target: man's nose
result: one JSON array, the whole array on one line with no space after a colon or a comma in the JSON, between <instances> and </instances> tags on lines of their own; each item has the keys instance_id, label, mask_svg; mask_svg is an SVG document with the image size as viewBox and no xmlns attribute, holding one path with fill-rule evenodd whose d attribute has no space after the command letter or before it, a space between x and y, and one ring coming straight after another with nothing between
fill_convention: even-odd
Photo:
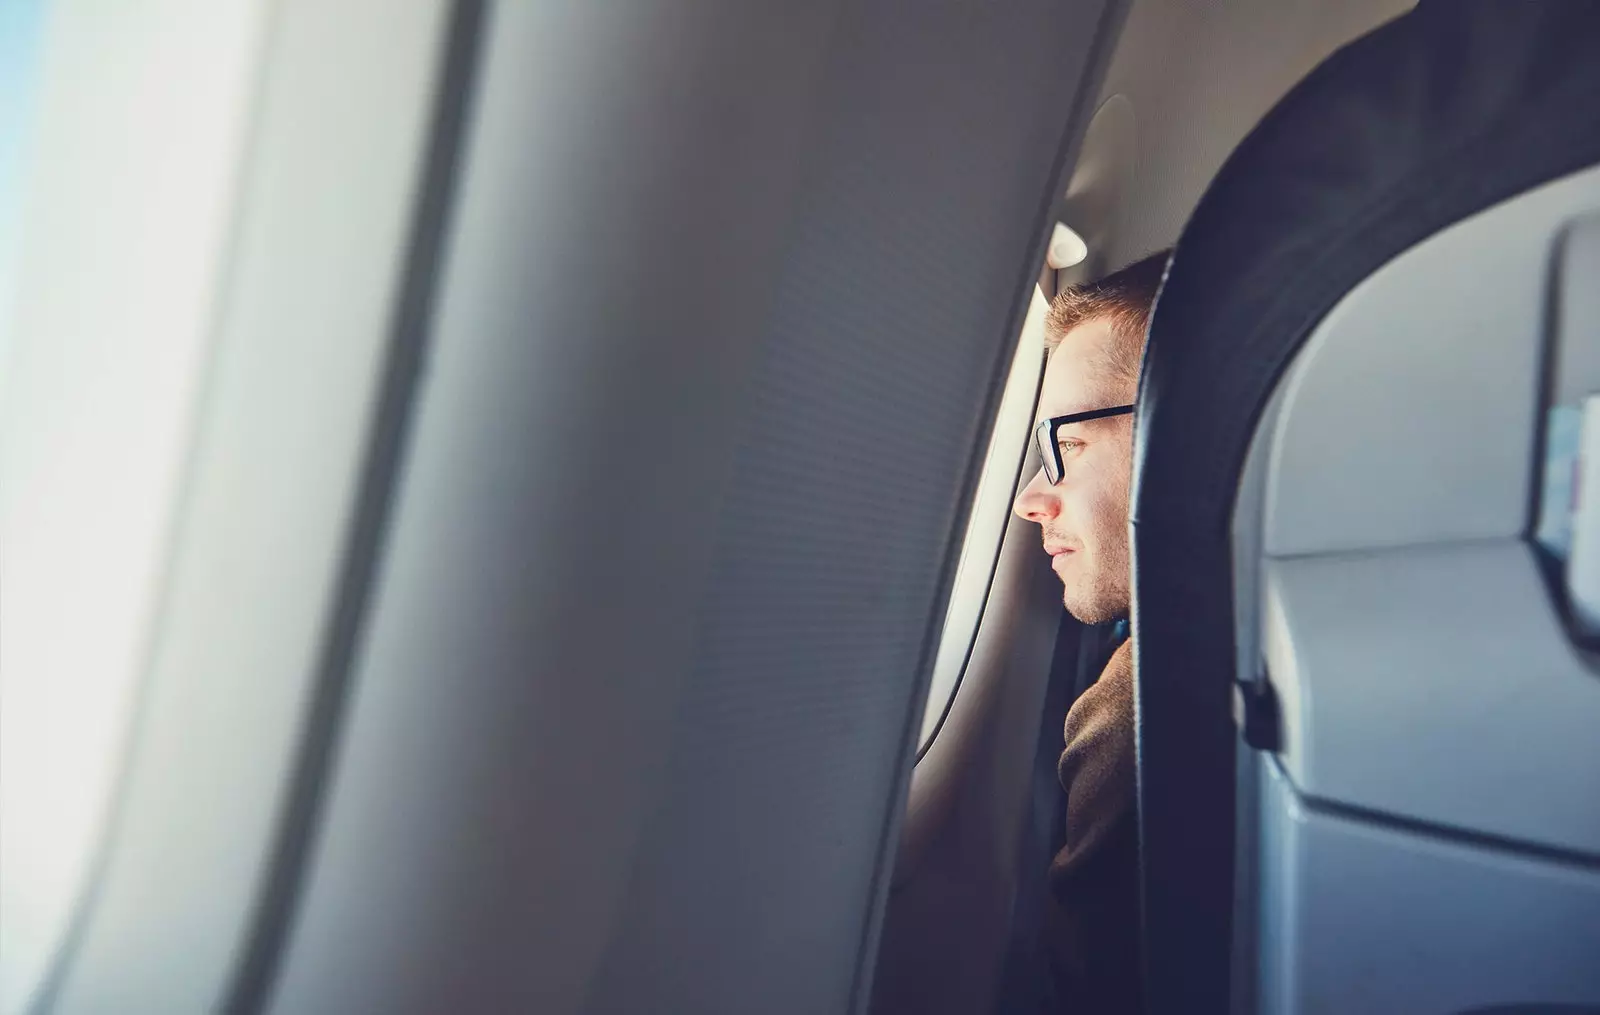
<instances>
[{"instance_id":1,"label":"man's nose","mask_svg":"<svg viewBox=\"0 0 1600 1015\"><path fill-rule=\"evenodd\" d=\"M1048 483L1041 468L1014 500L1013 509L1018 516L1028 521L1043 525L1056 517L1060 510L1058 499L1055 494L1055 488Z\"/></svg>"}]
</instances>

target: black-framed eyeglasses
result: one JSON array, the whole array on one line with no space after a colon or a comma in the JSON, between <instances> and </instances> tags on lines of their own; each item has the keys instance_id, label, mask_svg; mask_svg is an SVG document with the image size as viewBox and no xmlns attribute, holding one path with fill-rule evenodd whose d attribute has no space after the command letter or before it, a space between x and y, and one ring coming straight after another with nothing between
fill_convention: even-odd
<instances>
[{"instance_id":1,"label":"black-framed eyeglasses","mask_svg":"<svg viewBox=\"0 0 1600 1015\"><path fill-rule=\"evenodd\" d=\"M1060 427L1070 424L1128 414L1135 411L1135 404L1124 405L1053 417L1040 422L1036 427L1034 433L1044 473L1049 483L1053 485L1060 483L1064 473L1064 465L1057 435Z\"/></svg>"}]
</instances>

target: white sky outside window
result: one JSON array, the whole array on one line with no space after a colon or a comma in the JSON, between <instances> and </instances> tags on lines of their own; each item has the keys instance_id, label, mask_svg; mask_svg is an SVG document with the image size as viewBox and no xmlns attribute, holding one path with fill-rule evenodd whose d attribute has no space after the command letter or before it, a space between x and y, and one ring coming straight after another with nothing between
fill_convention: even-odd
<instances>
[{"instance_id":1,"label":"white sky outside window","mask_svg":"<svg viewBox=\"0 0 1600 1015\"><path fill-rule=\"evenodd\" d=\"M83 892L109 809L160 602L166 542L179 509L184 462L201 383L251 101L266 0L23 1L7 0L0 60L7 92L20 65L8 59L16 46L34 46L31 121L24 166L0 176L0 207L11 213L9 279L0 280L0 662L0 1015L22 1011L48 968ZM34 35L8 30L31 13Z\"/></svg>"}]
</instances>

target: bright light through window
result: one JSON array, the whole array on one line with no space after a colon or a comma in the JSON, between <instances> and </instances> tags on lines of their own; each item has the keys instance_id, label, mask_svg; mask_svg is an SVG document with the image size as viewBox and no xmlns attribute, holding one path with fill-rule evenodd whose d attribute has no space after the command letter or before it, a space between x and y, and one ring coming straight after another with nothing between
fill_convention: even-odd
<instances>
[{"instance_id":1,"label":"bright light through window","mask_svg":"<svg viewBox=\"0 0 1600 1015\"><path fill-rule=\"evenodd\" d=\"M86 886L115 786L159 610L167 540L179 507L182 477L238 170L264 3L259 0L155 0L134 4L57 0L0 2L0 159L0 268L0 440L0 921L0 1015L23 1011L63 940Z\"/></svg>"},{"instance_id":2,"label":"bright light through window","mask_svg":"<svg viewBox=\"0 0 1600 1015\"><path fill-rule=\"evenodd\" d=\"M976 491L952 589L919 740L921 748L929 744L956 692L981 618L1017 481L1032 421L1044 353L1043 342L1044 320L1049 304L1036 286L1005 386Z\"/></svg>"}]
</instances>

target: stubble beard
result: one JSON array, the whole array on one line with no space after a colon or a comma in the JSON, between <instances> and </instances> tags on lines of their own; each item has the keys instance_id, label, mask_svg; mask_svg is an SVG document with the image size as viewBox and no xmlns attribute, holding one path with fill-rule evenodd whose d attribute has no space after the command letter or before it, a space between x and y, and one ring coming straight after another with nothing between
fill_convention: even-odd
<instances>
[{"instance_id":1,"label":"stubble beard","mask_svg":"<svg viewBox=\"0 0 1600 1015\"><path fill-rule=\"evenodd\" d=\"M1106 623L1127 617L1130 611L1131 602L1126 555L1122 554L1120 561L1088 560L1078 562L1087 566L1085 574L1071 576L1071 581L1063 580L1063 603L1067 611L1081 623L1089 625Z\"/></svg>"}]
</instances>

